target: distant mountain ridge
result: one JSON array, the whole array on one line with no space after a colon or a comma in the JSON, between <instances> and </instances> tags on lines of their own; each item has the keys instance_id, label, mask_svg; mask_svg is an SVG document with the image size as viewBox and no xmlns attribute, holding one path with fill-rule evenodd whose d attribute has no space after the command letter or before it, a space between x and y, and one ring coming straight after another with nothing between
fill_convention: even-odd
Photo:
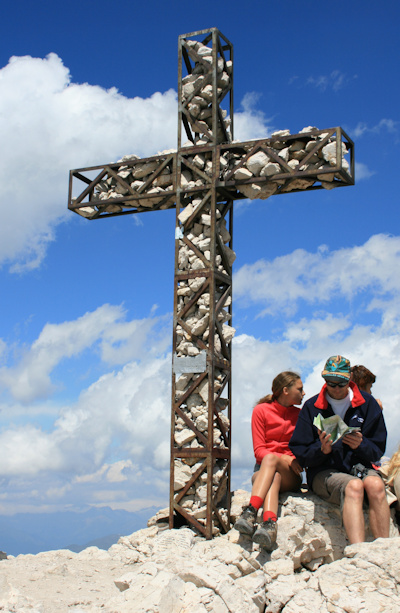
<instances>
[{"instance_id":1,"label":"distant mountain ridge","mask_svg":"<svg viewBox=\"0 0 400 613\"><path fill-rule=\"evenodd\" d=\"M8 555L31 554L58 549L69 548L73 551L80 551L91 544L101 548L107 548L117 541L120 535L130 534L147 526L147 520L158 511L160 507L150 507L134 512L130 512L122 510L113 510L108 507L96 508L92 507L82 512L68 511L56 513L19 513L12 516L0 516L0 550L6 551Z\"/></svg>"},{"instance_id":2,"label":"distant mountain ridge","mask_svg":"<svg viewBox=\"0 0 400 613\"><path fill-rule=\"evenodd\" d=\"M81 545L74 544L66 546L65 548L76 553L78 553L89 547L96 547L100 549L108 550L112 545L117 543L119 539L123 534L114 534L106 535L97 539L95 539Z\"/></svg>"}]
</instances>

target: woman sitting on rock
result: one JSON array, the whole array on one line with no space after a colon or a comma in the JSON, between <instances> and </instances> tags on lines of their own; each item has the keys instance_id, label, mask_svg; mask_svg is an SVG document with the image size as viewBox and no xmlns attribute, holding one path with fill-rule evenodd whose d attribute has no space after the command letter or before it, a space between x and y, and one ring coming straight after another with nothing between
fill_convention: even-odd
<instances>
[{"instance_id":1,"label":"woman sitting on rock","mask_svg":"<svg viewBox=\"0 0 400 613\"><path fill-rule=\"evenodd\" d=\"M302 468L289 448L288 444L294 430L300 409L293 405L301 405L304 396L303 385L300 377L297 373L286 371L276 376L272 384L272 393L259 400L252 413L252 431L253 445L256 462L252 479L253 483L250 502L234 526L241 534L251 536L253 541L259 544L264 548L271 551L276 541L279 492L299 490L302 481L301 474ZM256 528L256 522L258 511L263 505L263 522Z\"/></svg>"}]
</instances>

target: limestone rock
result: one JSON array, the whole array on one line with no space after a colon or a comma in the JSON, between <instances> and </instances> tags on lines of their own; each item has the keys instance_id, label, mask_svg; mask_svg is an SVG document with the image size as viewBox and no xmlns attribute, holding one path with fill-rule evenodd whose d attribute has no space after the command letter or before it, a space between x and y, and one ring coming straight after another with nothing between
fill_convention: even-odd
<instances>
[{"instance_id":1,"label":"limestone rock","mask_svg":"<svg viewBox=\"0 0 400 613\"><path fill-rule=\"evenodd\" d=\"M235 171L234 176L236 180L245 180L250 178L253 177L253 174L249 169L242 167Z\"/></svg>"},{"instance_id":2,"label":"limestone rock","mask_svg":"<svg viewBox=\"0 0 400 613\"><path fill-rule=\"evenodd\" d=\"M191 476L191 472L190 468L181 462L176 462L174 472L174 491L178 491L184 487Z\"/></svg>"},{"instance_id":3,"label":"limestone rock","mask_svg":"<svg viewBox=\"0 0 400 613\"><path fill-rule=\"evenodd\" d=\"M174 438L176 443L178 446L182 446L190 442L195 438L195 434L191 429L187 428L179 432L176 431L174 434Z\"/></svg>"},{"instance_id":4,"label":"limestone rock","mask_svg":"<svg viewBox=\"0 0 400 613\"><path fill-rule=\"evenodd\" d=\"M108 552L91 547L78 554L65 550L46 552L36 555L11 556L0 561L0 609L6 611L38 611L42 613L89 612L117 613L204 613L208 612L223 613L303 613L307 611L326 613L374 613L378 612L397 613L400 609L399 583L400 579L400 541L398 536L345 547L326 542L323 546L321 536L337 539L337 532L331 532L333 523L343 533L338 514L314 495L304 491L298 494L281 494L278 524L278 548L271 554L265 553L249 539L240 541L237 531L233 529L226 535L207 541L188 528L165 530L169 509L163 510L148 521L152 526L121 538ZM317 556L319 547L336 552L337 558L332 562L330 554L324 555L322 565L315 570L306 569L302 561L298 567L301 547L297 541L302 535L308 543L307 549ZM238 516L243 505L248 503L249 493L242 490L233 494L232 511ZM206 506L199 506L196 511L199 521L204 521ZM290 541L296 546L294 552L287 551L281 543ZM347 544L344 537L340 545Z\"/></svg>"},{"instance_id":5,"label":"limestone rock","mask_svg":"<svg viewBox=\"0 0 400 613\"><path fill-rule=\"evenodd\" d=\"M247 169L255 176L258 176L263 168L268 164L270 160L264 151L259 151L253 155L247 160L246 165Z\"/></svg>"}]
</instances>

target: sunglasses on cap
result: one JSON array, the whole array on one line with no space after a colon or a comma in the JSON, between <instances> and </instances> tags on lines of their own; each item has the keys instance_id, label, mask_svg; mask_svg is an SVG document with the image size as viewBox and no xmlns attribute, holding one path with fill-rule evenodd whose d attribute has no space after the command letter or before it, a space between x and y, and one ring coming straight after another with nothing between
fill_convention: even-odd
<instances>
[{"instance_id":1,"label":"sunglasses on cap","mask_svg":"<svg viewBox=\"0 0 400 613\"><path fill-rule=\"evenodd\" d=\"M336 388L337 387L342 388L348 385L350 383L348 382L335 383L328 381L326 381L326 385L332 388Z\"/></svg>"}]
</instances>

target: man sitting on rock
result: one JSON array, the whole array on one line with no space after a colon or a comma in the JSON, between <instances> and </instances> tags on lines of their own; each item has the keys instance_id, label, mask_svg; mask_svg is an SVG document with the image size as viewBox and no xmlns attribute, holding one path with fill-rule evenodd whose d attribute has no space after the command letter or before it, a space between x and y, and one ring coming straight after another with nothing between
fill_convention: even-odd
<instances>
[{"instance_id":1,"label":"man sitting on rock","mask_svg":"<svg viewBox=\"0 0 400 613\"><path fill-rule=\"evenodd\" d=\"M365 541L363 505L365 494L368 500L370 528L375 538L389 536L390 511L385 494L385 487L382 479L372 467L372 463L378 461L385 451L387 433L382 411L374 398L365 392L359 390L356 384L350 380L350 361L339 355L329 357L322 372L325 383L319 394L307 400L300 412L289 446L301 465L307 469L307 480L313 491L322 498L341 507L344 527L350 543L356 543ZM338 414L348 426L360 428L346 435L333 444L331 435L315 426L312 422L319 415L324 419Z\"/></svg>"}]
</instances>

